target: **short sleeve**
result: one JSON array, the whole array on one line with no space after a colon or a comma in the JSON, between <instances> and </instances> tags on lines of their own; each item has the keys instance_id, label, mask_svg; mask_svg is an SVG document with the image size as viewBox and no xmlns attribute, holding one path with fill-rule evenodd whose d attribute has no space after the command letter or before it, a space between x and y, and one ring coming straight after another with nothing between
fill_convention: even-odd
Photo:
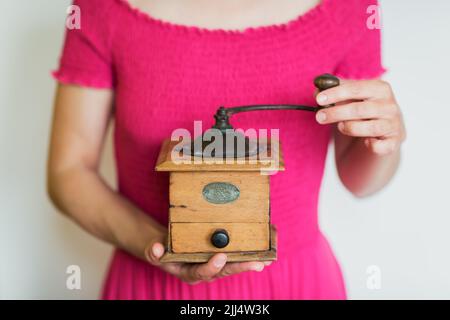
<instances>
[{"instance_id":1,"label":"short sleeve","mask_svg":"<svg viewBox=\"0 0 450 320\"><path fill-rule=\"evenodd\" d=\"M76 8L68 16L79 13L79 28L66 29L65 38L58 69L52 72L53 77L60 83L78 85L97 88L110 88L114 87L111 47L112 31L108 24L108 19L110 7L104 4L112 1L96 0L75 0L73 4Z\"/></svg>"},{"instance_id":2,"label":"short sleeve","mask_svg":"<svg viewBox=\"0 0 450 320\"><path fill-rule=\"evenodd\" d=\"M344 37L343 41L347 41L349 44L343 57L339 62L336 69L335 74L339 77L350 79L371 79L380 77L386 70L383 66L382 62L381 37L380 25L377 25L376 18L372 15L376 14L374 10L380 11L378 1L374 0L358 0L358 5L352 7L359 11L354 13L349 21L352 25L348 34Z\"/></svg>"}]
</instances>

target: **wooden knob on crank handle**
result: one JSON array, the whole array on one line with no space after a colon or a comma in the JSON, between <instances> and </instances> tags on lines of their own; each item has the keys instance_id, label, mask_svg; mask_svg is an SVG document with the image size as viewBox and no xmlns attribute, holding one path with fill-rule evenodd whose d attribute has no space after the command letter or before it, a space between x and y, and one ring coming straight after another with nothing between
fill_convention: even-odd
<instances>
[{"instance_id":1,"label":"wooden knob on crank handle","mask_svg":"<svg viewBox=\"0 0 450 320\"><path fill-rule=\"evenodd\" d=\"M314 84L319 91L320 92L337 86L341 83L340 82L338 78L330 74L322 74L324 75L317 76L314 80Z\"/></svg>"},{"instance_id":2,"label":"wooden knob on crank handle","mask_svg":"<svg viewBox=\"0 0 450 320\"><path fill-rule=\"evenodd\" d=\"M314 84L319 91L320 92L334 87L339 86L340 82L338 78L330 74L324 74L319 76L314 79ZM330 105L323 106L324 108L334 106L334 104Z\"/></svg>"}]
</instances>

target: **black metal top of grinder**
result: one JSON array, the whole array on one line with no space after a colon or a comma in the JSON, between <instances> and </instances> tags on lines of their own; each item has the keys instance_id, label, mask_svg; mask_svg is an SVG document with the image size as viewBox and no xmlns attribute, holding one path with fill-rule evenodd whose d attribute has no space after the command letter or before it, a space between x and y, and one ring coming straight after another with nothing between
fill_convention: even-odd
<instances>
[{"instance_id":1,"label":"black metal top of grinder","mask_svg":"<svg viewBox=\"0 0 450 320\"><path fill-rule=\"evenodd\" d=\"M316 112L321 109L330 106L323 106L285 105L248 105L246 106L241 106L226 108L222 106L217 110L214 116L215 120L215 124L201 136L197 138L190 144L184 146L182 151L186 154L199 157L208 157L237 158L253 156L259 154L258 144L251 141L241 133L234 130L229 120L231 116L237 113L253 111L276 110L301 110L305 111ZM329 74L324 74L314 79L314 84L319 91L323 91L330 88L338 86L340 82L338 78ZM218 129L222 135L223 141L223 150L212 149L212 151L207 148L210 144L214 142L214 135ZM234 138L233 149L227 150L227 141L229 141ZM244 141L244 143L239 144L238 141ZM206 148L209 152L204 152Z\"/></svg>"}]
</instances>

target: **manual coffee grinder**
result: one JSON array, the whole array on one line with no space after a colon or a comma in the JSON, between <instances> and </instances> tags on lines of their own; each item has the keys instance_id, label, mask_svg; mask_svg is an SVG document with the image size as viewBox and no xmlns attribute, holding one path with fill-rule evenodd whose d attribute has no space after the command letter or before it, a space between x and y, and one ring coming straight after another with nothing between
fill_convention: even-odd
<instances>
[{"instance_id":1,"label":"manual coffee grinder","mask_svg":"<svg viewBox=\"0 0 450 320\"><path fill-rule=\"evenodd\" d=\"M160 262L176 262L195 263L206 262L214 254L220 252L226 253L229 261L257 261L276 260L276 231L274 226L270 224L270 175L261 173L265 170L284 170L284 162L279 141L268 141L256 143L249 138L234 130L229 120L232 115L243 112L273 110L298 110L314 112L326 107L295 105L253 105L226 108L220 107L216 113L214 126L192 142L180 146L180 142L168 139L163 142L156 166L156 171L169 171L169 221L166 251ZM338 86L340 81L332 75L326 74L315 78L314 83L319 91ZM217 142L217 131L221 136L220 147L211 148L213 142ZM181 163L174 158L179 156L184 159ZM211 130L216 133L215 138L211 139ZM276 168L271 167L276 162Z\"/></svg>"}]
</instances>

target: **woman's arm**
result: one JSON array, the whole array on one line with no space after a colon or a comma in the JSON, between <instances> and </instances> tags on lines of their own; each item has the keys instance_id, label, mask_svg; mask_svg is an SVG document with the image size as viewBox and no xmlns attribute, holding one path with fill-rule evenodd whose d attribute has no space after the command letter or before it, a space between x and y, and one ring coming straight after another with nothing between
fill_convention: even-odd
<instances>
[{"instance_id":1,"label":"woman's arm","mask_svg":"<svg viewBox=\"0 0 450 320\"><path fill-rule=\"evenodd\" d=\"M57 91L55 103L48 166L48 191L51 199L57 207L93 235L129 252L138 257L144 258L145 248L153 238L160 238L164 236L166 230L106 185L98 173L98 169L101 152L112 109L112 98L113 94L111 90L96 90L73 86L60 85Z\"/></svg>"},{"instance_id":2,"label":"woman's arm","mask_svg":"<svg viewBox=\"0 0 450 320\"><path fill-rule=\"evenodd\" d=\"M317 96L317 100L320 105L337 104L336 106L325 109L317 113L317 121L322 124L337 123L337 129L335 135L335 157L338 171L341 181L354 195L361 197L369 195L379 190L387 184L395 173L400 159L400 147L405 138L406 134L400 109L389 84L381 80L370 80L366 81L343 81L340 86L324 91Z\"/></svg>"},{"instance_id":3,"label":"woman's arm","mask_svg":"<svg viewBox=\"0 0 450 320\"><path fill-rule=\"evenodd\" d=\"M98 172L99 162L106 132L111 115L113 100L113 92L109 90L90 89L71 85L59 85L56 96L48 165L48 192L51 199L58 208L91 234L159 267L187 282L192 283L251 270L261 271L264 267L262 262L230 263L226 264L226 254L217 254L204 264L161 264L159 260L165 251L163 245L166 235L166 228L162 226L113 190L103 181Z\"/></svg>"}]
</instances>

